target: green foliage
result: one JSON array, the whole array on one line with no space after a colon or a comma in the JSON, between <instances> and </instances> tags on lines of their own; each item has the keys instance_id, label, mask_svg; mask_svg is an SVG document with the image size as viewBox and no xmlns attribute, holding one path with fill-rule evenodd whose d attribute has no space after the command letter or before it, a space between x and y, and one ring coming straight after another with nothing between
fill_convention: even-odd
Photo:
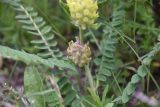
<instances>
[{"instance_id":1,"label":"green foliage","mask_svg":"<svg viewBox=\"0 0 160 107\"><path fill-rule=\"evenodd\" d=\"M107 94L106 90L107 92L108 88L107 86L104 91L103 90L104 95L101 101L100 97L95 93L93 92L95 91L91 91L93 90L89 88L88 90L89 90L90 95L85 97L85 98L82 100L88 104L87 107L111 107L115 104L113 103L111 103L111 99L104 96Z\"/></svg>"},{"instance_id":2,"label":"green foliage","mask_svg":"<svg viewBox=\"0 0 160 107\"><path fill-rule=\"evenodd\" d=\"M135 90L137 85L140 81L140 80L146 76L150 71L149 71L148 67L150 64L153 58L160 50L160 44L159 42L154 46L153 50L146 55L144 57L142 61L142 65L140 65L137 71L137 74L134 74L131 79L131 80L126 87L123 92L122 97L122 102L124 103L128 102L131 96Z\"/></svg>"},{"instance_id":3,"label":"green foliage","mask_svg":"<svg viewBox=\"0 0 160 107\"><path fill-rule=\"evenodd\" d=\"M117 28L123 24L124 12L123 8L121 6L117 8L113 11L112 20L112 21L105 26L104 31L103 39L101 43L102 56L100 64L99 73L98 71L99 79L102 81L106 81L107 76L111 76L113 74L110 72L113 72L115 67L115 58L116 46L118 41L118 37L119 39L117 32L116 33L114 29Z\"/></svg>"},{"instance_id":4,"label":"green foliage","mask_svg":"<svg viewBox=\"0 0 160 107\"><path fill-rule=\"evenodd\" d=\"M57 44L57 43L54 39L54 34L52 34L52 27L47 25L46 24L46 23L42 17L38 16L38 13L34 11L35 10L31 7L26 7L21 4L21 2L17 1L12 1L14 2L9 2L13 7L16 12L17 10L17 14L16 19L18 19L19 22L22 23L22 28L26 29L28 33L30 33L35 36L36 36L37 39L30 42L33 43L35 45L35 49L36 48L42 51L43 52L38 53L38 55L45 58L52 57L56 58L57 57L62 57L62 53L60 52L58 48L56 48Z\"/></svg>"},{"instance_id":5,"label":"green foliage","mask_svg":"<svg viewBox=\"0 0 160 107\"><path fill-rule=\"evenodd\" d=\"M59 99L57 94L55 90L51 89L47 90L45 90L43 84L42 77L38 71L38 69L34 66L27 66L24 75L24 84L25 94L30 103L30 106L33 107L54 107L61 106L61 102L57 99Z\"/></svg>"},{"instance_id":6,"label":"green foliage","mask_svg":"<svg viewBox=\"0 0 160 107\"><path fill-rule=\"evenodd\" d=\"M26 66L24 77L24 85L25 93L30 103L31 107L45 107L44 96L40 95L38 96L34 96L32 94L36 92L39 92L43 90L43 83L40 75L37 69L33 66L28 66L27 68ZM32 96L28 96L31 95L32 95Z\"/></svg>"},{"instance_id":7,"label":"green foliage","mask_svg":"<svg viewBox=\"0 0 160 107\"><path fill-rule=\"evenodd\" d=\"M99 6L99 18L97 21L97 27L93 32L91 28L84 31L80 29L77 33L75 28L70 26L68 8L64 0L57 1L43 0L41 2L38 0L1 0L0 9L0 33L2 33L0 49L0 57L11 59L25 63L27 65L24 74L24 97L31 107L120 107L124 106L123 103L127 103L131 98L140 82L147 79L147 89L144 87L144 93L148 94L150 80L149 82L150 75L158 90L160 90L160 88L150 71L150 69L154 64L151 63L160 50L160 39L158 39L158 43L151 49L160 31L156 25L157 23L154 19L154 14L150 5L154 5L150 1L144 0L130 0L128 1L124 0L120 1L106 0L98 0L97 2ZM78 34L84 43L76 42L76 46L82 48L87 41L91 42L89 47L92 52L92 59L85 67L79 68L68 60L67 57L64 58L67 47L63 41L69 41L73 36ZM11 71L15 71L16 63ZM64 49L64 51L60 51L59 48ZM8 6L12 7L8 11ZM16 21L12 21L14 16ZM144 55L147 51L149 54ZM61 37L57 39L55 36ZM135 57L131 55L135 53ZM94 66L93 60L96 62ZM131 71L135 71L134 75ZM4 5L3 3L8 4L10 5ZM58 42L62 45L57 45ZM23 49L20 52L19 48ZM18 102L23 103L23 101L19 101ZM147 78L144 77L148 74ZM48 26L49 23L52 26ZM8 45L8 47L2 45ZM124 81L130 79L130 81Z\"/></svg>"},{"instance_id":8,"label":"green foliage","mask_svg":"<svg viewBox=\"0 0 160 107\"><path fill-rule=\"evenodd\" d=\"M46 102L47 107L57 107L58 105L58 107L62 104L59 104L62 102L60 102L57 94L53 89L49 89L52 90L44 95L45 99L45 104Z\"/></svg>"},{"instance_id":9,"label":"green foliage","mask_svg":"<svg viewBox=\"0 0 160 107\"><path fill-rule=\"evenodd\" d=\"M133 75L130 82L128 84L124 90L122 96L122 102L124 103L128 102L131 96L135 90L138 83L139 83L142 77L143 79L145 75L146 77L146 75L149 71L147 67L144 65L142 65L138 68L137 73L138 74Z\"/></svg>"},{"instance_id":10,"label":"green foliage","mask_svg":"<svg viewBox=\"0 0 160 107\"><path fill-rule=\"evenodd\" d=\"M60 88L60 90L62 94L62 95L66 96L64 98L64 103L67 107L67 105L71 105L72 103L72 107L75 107L76 104L74 104L75 101L79 101L77 100L80 99L80 98L77 92L71 84L69 80L68 81L67 77L63 77L59 79L58 84Z\"/></svg>"},{"instance_id":11,"label":"green foliage","mask_svg":"<svg viewBox=\"0 0 160 107\"><path fill-rule=\"evenodd\" d=\"M109 104L105 105L105 107L113 107L114 103L107 103Z\"/></svg>"},{"instance_id":12,"label":"green foliage","mask_svg":"<svg viewBox=\"0 0 160 107\"><path fill-rule=\"evenodd\" d=\"M82 101L78 94L78 93L74 88L70 82L67 78L68 77L63 77L59 79L57 83L60 89L61 95L65 97L63 97L63 102L65 106L78 107L80 107L80 105ZM52 92L45 94L45 100L48 106L49 107L58 107L56 106L60 107L63 106L59 103L61 103L57 95L57 93L54 93L56 92L52 90Z\"/></svg>"},{"instance_id":13,"label":"green foliage","mask_svg":"<svg viewBox=\"0 0 160 107\"><path fill-rule=\"evenodd\" d=\"M20 47L24 49L29 50L30 50L31 52L32 48L28 48L28 47L30 44L28 40L30 40L31 37L26 35L26 33L21 29L19 28L21 28L17 22L16 20L12 20L15 18L15 14L13 10L11 8L10 9L8 5L3 5L5 4L0 2L0 31L2 35L3 33L3 37L1 34L1 38L2 38L4 39L0 39L0 43L3 44L8 44L9 46L13 46L17 48ZM12 38L13 37L15 38Z\"/></svg>"},{"instance_id":14,"label":"green foliage","mask_svg":"<svg viewBox=\"0 0 160 107\"><path fill-rule=\"evenodd\" d=\"M51 58L49 59L44 59L36 55L27 53L26 52L22 52L17 50L11 49L7 47L3 46L0 46L0 54L2 57L12 59L21 61L27 64L27 65L32 64L37 65L42 64L48 67L53 68L54 66L71 69L74 71L76 70L75 66L66 60L60 60Z\"/></svg>"}]
</instances>

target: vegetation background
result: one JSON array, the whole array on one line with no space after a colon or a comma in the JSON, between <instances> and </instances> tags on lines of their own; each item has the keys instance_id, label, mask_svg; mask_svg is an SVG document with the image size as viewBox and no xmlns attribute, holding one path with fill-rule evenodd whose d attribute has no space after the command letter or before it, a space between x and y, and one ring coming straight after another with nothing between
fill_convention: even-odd
<instances>
[{"instance_id":1,"label":"vegetation background","mask_svg":"<svg viewBox=\"0 0 160 107\"><path fill-rule=\"evenodd\" d=\"M45 84L45 89L47 90L37 93L35 90L35 95L30 95L36 97L32 97L31 100L41 101L37 97L45 95L45 104L33 106L34 107L56 107L63 106L57 101L56 92L53 94L48 82L41 81L46 78L45 75L56 75L56 79L58 82L64 103L66 107L118 107L158 107L160 100L160 56L157 51L159 51L159 45L155 45L160 42L160 1L158 0L97 0L99 9L98 8L99 17L96 22L98 23L98 29L88 29L83 32L85 42L89 42L92 53L92 60L90 64L90 68L94 79L98 76L102 83L100 81L98 88L98 96L90 90L89 92L87 90L86 80L83 69L78 75L76 71L67 71L56 67L48 69L47 67L41 66L37 67L40 73L42 80L36 74L32 74L38 80ZM58 44L57 46L65 56L67 56L66 51L69 41L74 40L75 42L75 37L79 35L78 29L71 23L70 15L65 0L21 0L23 5L33 7L36 12L46 21L46 23L52 27L51 33L55 35L54 39ZM0 58L0 107L31 107L27 103L29 99L26 98L23 90L24 84L24 71L26 71L26 65L20 61L11 60L14 54L10 51L6 52L7 48L0 47L0 54L2 54ZM36 54L40 52L30 41L39 38L31 34L27 33L26 29L22 29L22 25L15 17L18 12L13 9L11 4L4 3L9 0L0 0L0 45L9 47L16 50L20 50L24 52ZM139 67L143 68L143 64L141 65L141 60L148 56L150 57L149 62L149 73L142 75L143 79L139 81L137 77L138 84L130 88L132 95L126 95L132 98L126 104L122 104L119 96L125 96L125 88L130 81L133 75L136 74ZM100 63L102 59L109 60L102 57L104 51L109 55L114 54L115 63L110 65L111 61L107 62L104 61L102 68L104 68L99 75L99 67L102 63ZM12 54L11 57L6 59L2 53L8 54ZM117 38L117 43L111 45L109 41L114 42L113 38ZM114 50L107 53L107 49L108 47L112 49L117 48ZM30 83L36 80L26 77L30 79L26 81ZM112 71L112 73L107 72L106 68ZM124 100L129 98L122 97L123 101ZM79 83L80 89L76 88ZM105 67L109 65L112 69ZM136 88L134 93L132 88ZM66 71L67 75L63 76ZM68 64L66 68L70 68ZM77 82L76 78L80 80ZM99 101L98 99L106 101ZM152 61L150 64L150 58ZM65 66L64 64L59 66ZM31 71L31 68L27 69ZM154 51L156 54L153 55ZM103 51L100 51L101 48ZM89 94L86 94L87 91Z\"/></svg>"}]
</instances>

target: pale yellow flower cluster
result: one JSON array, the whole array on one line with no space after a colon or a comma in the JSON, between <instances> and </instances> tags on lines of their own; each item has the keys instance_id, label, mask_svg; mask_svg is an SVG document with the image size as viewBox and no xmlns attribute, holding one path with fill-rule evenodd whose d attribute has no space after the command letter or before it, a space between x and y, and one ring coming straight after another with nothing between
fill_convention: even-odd
<instances>
[{"instance_id":1,"label":"pale yellow flower cluster","mask_svg":"<svg viewBox=\"0 0 160 107\"><path fill-rule=\"evenodd\" d=\"M72 20L73 24L75 24L75 26L80 27L82 29L86 29L86 27L93 26L96 19L97 19L98 15L97 11L98 9L97 2L93 0L67 0L67 4L69 8L70 13Z\"/></svg>"}]
</instances>

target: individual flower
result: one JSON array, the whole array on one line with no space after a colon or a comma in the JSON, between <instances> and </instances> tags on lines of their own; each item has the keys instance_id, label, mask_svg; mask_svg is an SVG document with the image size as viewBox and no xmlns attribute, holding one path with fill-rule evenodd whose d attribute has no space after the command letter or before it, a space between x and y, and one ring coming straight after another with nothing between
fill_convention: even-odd
<instances>
[{"instance_id":1,"label":"individual flower","mask_svg":"<svg viewBox=\"0 0 160 107\"><path fill-rule=\"evenodd\" d=\"M80 67L82 67L90 62L91 58L91 51L88 43L86 44L81 44L79 40L75 41L77 42L70 41L69 43L69 47L67 48L68 58L72 60L74 63Z\"/></svg>"},{"instance_id":2,"label":"individual flower","mask_svg":"<svg viewBox=\"0 0 160 107\"><path fill-rule=\"evenodd\" d=\"M95 25L94 23L98 16L97 10L98 10L97 2L93 0L67 0L67 4L69 8L70 13L72 20L73 24L76 26L81 28L82 29L87 29L85 28L91 26Z\"/></svg>"}]
</instances>

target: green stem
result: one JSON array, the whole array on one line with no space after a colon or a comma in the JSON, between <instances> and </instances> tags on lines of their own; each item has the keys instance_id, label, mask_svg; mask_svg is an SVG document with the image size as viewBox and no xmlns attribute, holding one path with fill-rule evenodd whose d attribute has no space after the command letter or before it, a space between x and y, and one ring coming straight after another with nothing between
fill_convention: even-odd
<instances>
[{"instance_id":1,"label":"green stem","mask_svg":"<svg viewBox=\"0 0 160 107\"><path fill-rule=\"evenodd\" d=\"M159 91L160 91L160 88L158 84L153 76L150 72L149 73L148 71L149 75L153 81Z\"/></svg>"},{"instance_id":2,"label":"green stem","mask_svg":"<svg viewBox=\"0 0 160 107\"><path fill-rule=\"evenodd\" d=\"M122 95L122 91L116 78L113 72L111 72L114 79L119 90Z\"/></svg>"},{"instance_id":3,"label":"green stem","mask_svg":"<svg viewBox=\"0 0 160 107\"><path fill-rule=\"evenodd\" d=\"M135 39L136 33L136 31L135 33L136 29L135 23L136 21L137 15L136 10L137 12L137 0L135 0L134 11L134 23L133 30L134 40L136 43L136 37Z\"/></svg>"},{"instance_id":4,"label":"green stem","mask_svg":"<svg viewBox=\"0 0 160 107\"><path fill-rule=\"evenodd\" d=\"M91 88L94 92L96 91L95 88L94 83L91 72L89 68L89 65L86 65L85 68L86 75L88 79L89 83L89 84Z\"/></svg>"},{"instance_id":5,"label":"green stem","mask_svg":"<svg viewBox=\"0 0 160 107\"><path fill-rule=\"evenodd\" d=\"M142 89L144 92L145 88L145 80L146 79L142 78Z\"/></svg>"},{"instance_id":6,"label":"green stem","mask_svg":"<svg viewBox=\"0 0 160 107\"><path fill-rule=\"evenodd\" d=\"M147 78L147 95L149 92L149 88L150 82L149 84L150 80L150 77L148 73Z\"/></svg>"},{"instance_id":7,"label":"green stem","mask_svg":"<svg viewBox=\"0 0 160 107\"><path fill-rule=\"evenodd\" d=\"M82 30L79 26L79 38L81 43L83 44L83 38L82 34Z\"/></svg>"},{"instance_id":8,"label":"green stem","mask_svg":"<svg viewBox=\"0 0 160 107\"><path fill-rule=\"evenodd\" d=\"M18 61L15 62L15 63L9 76L9 82L10 82L15 71L18 63Z\"/></svg>"},{"instance_id":9,"label":"green stem","mask_svg":"<svg viewBox=\"0 0 160 107\"><path fill-rule=\"evenodd\" d=\"M54 75L50 75L52 76L48 76L49 79L52 86L55 90L58 95L60 102L60 107L66 107L63 105L63 101L64 102L62 97L61 94L59 87L55 79Z\"/></svg>"},{"instance_id":10,"label":"green stem","mask_svg":"<svg viewBox=\"0 0 160 107\"><path fill-rule=\"evenodd\" d=\"M101 49L100 45L97 40L95 36L91 30L90 28L89 31L91 34L91 35L95 42L99 50L101 51Z\"/></svg>"}]
</instances>

